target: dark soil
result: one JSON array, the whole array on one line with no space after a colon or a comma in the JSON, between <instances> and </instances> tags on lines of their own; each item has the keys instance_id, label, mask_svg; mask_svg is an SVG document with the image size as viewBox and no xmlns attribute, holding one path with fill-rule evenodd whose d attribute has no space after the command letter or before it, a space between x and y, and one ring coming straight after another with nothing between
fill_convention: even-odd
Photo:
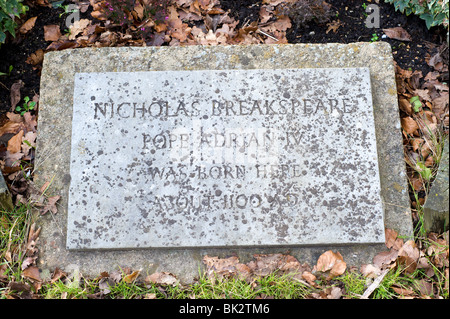
<instances>
[{"instance_id":1,"label":"dark soil","mask_svg":"<svg viewBox=\"0 0 450 319\"><path fill-rule=\"evenodd\" d=\"M35 94L39 94L40 80L40 67L34 69L31 64L25 63L28 57L39 49L45 50L51 42L44 39L44 26L53 24L60 25L62 31L65 29L65 15L59 16L65 12L62 8L51 8L40 6L34 6L30 3L26 3L30 8L24 20L37 16L35 26L27 33L24 36L17 32L15 38L9 37L9 41L0 46L0 72L7 73L10 65L14 66L9 76L0 76L0 116L6 112L10 111L10 89L12 84L19 80L24 81L24 86L21 90L21 94L22 98L26 96L32 98ZM93 18L89 15L90 11L80 14L80 18Z\"/></svg>"},{"instance_id":2,"label":"dark soil","mask_svg":"<svg viewBox=\"0 0 450 319\"><path fill-rule=\"evenodd\" d=\"M370 41L375 33L380 40L389 42L392 46L394 59L401 68L421 71L424 76L431 70L425 61L426 54L430 52L430 47L435 47L441 44L445 36L444 28L435 28L428 30L423 20L413 15L407 16L395 11L392 5L380 1L380 28L366 28L365 23L365 11L360 0L326 0L331 6L331 21L338 19L342 24L335 33L331 31L327 33L328 26L324 23L320 24L311 21L306 24L297 24L293 22L287 33L288 43L327 43L331 42L346 43L364 41ZM56 24L62 25L60 30L64 30L65 16L59 17L63 12L62 8L56 9L28 4L30 8L25 19L37 16L36 24L32 30L25 35L18 34L15 39L12 38L0 47L0 72L7 73L10 65L14 66L10 75L0 77L0 116L10 110L10 89L12 84L20 79L25 83L21 91L22 98L26 96L32 97L39 93L40 77L40 69L25 62L28 57L39 49L44 49L52 42L44 41L43 25ZM250 0L221 0L221 5L224 10L230 10L230 15L239 21L239 26L245 25L257 20L262 1ZM405 42L382 37L384 34L381 28L387 28L401 26L412 36L412 42ZM90 10L81 14L81 18L91 19Z\"/></svg>"},{"instance_id":3,"label":"dark soil","mask_svg":"<svg viewBox=\"0 0 450 319\"><path fill-rule=\"evenodd\" d=\"M336 33L331 31L327 33L328 26L324 23L319 25L313 21L305 25L296 24L292 18L293 24L287 33L288 43L337 43L370 42L374 34L378 35L379 40L386 41L392 46L394 59L402 69L409 69L422 71L424 77L431 69L425 61L426 54L429 50L429 44L440 45L445 38L445 29L436 27L428 30L424 21L418 17L413 15L407 16L395 10L393 6L380 0L378 5L380 9L380 28L366 28L365 23L366 18L363 6L364 1L358 0L327 0L326 2L331 5L331 15L330 22L337 19L344 24L338 28ZM222 9L231 11L230 15L239 20L241 24L250 23L258 19L258 15L262 1L252 0L221 0ZM381 30L399 26L403 27L412 37L411 43L382 37L385 33Z\"/></svg>"}]
</instances>

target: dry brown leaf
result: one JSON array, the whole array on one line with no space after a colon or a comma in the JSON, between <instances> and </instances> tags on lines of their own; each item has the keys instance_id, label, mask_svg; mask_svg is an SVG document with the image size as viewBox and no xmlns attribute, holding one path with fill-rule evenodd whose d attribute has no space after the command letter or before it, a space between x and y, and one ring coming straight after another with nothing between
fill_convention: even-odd
<instances>
[{"instance_id":1,"label":"dry brown leaf","mask_svg":"<svg viewBox=\"0 0 450 319\"><path fill-rule=\"evenodd\" d=\"M266 23L272 18L273 14L272 8L269 6L261 6L259 13L260 19L260 24L262 24Z\"/></svg>"},{"instance_id":2,"label":"dry brown leaf","mask_svg":"<svg viewBox=\"0 0 450 319\"><path fill-rule=\"evenodd\" d=\"M51 8L53 6L47 2L49 1L47 0L35 0L34 3L34 4L38 4L37 5Z\"/></svg>"},{"instance_id":3,"label":"dry brown leaf","mask_svg":"<svg viewBox=\"0 0 450 319\"><path fill-rule=\"evenodd\" d=\"M433 284L425 279L421 279L417 281L416 280L418 291L419 289L420 294L428 296L433 296Z\"/></svg>"},{"instance_id":4,"label":"dry brown leaf","mask_svg":"<svg viewBox=\"0 0 450 319\"><path fill-rule=\"evenodd\" d=\"M67 273L66 273L60 269L61 268L56 267L52 275L51 279L51 283L54 283L59 280L67 276Z\"/></svg>"},{"instance_id":5,"label":"dry brown leaf","mask_svg":"<svg viewBox=\"0 0 450 319\"><path fill-rule=\"evenodd\" d=\"M418 261L420 256L420 252L414 240L408 240L401 248L398 252L398 256L397 260L399 264L404 266L405 267L405 271L409 273L413 273L416 270Z\"/></svg>"},{"instance_id":6,"label":"dry brown leaf","mask_svg":"<svg viewBox=\"0 0 450 319\"><path fill-rule=\"evenodd\" d=\"M28 283L24 283L12 281L11 280L8 284L8 289L7 291L8 293L4 295L8 298L28 299L32 299L33 295L30 285ZM9 297L12 295L14 297Z\"/></svg>"},{"instance_id":7,"label":"dry brown leaf","mask_svg":"<svg viewBox=\"0 0 450 319\"><path fill-rule=\"evenodd\" d=\"M11 85L10 93L11 109L11 110L9 111L14 112L16 105L20 102L21 98L21 94L20 91L23 86L24 86L24 82L21 80L19 80L17 81Z\"/></svg>"},{"instance_id":8,"label":"dry brown leaf","mask_svg":"<svg viewBox=\"0 0 450 319\"><path fill-rule=\"evenodd\" d=\"M30 266L23 270L22 275L24 277L31 280L40 282L42 280L40 276L40 272L38 267L34 266Z\"/></svg>"},{"instance_id":9,"label":"dry brown leaf","mask_svg":"<svg viewBox=\"0 0 450 319\"><path fill-rule=\"evenodd\" d=\"M61 36L60 28L59 25L48 25L44 26L44 37L45 41L57 41Z\"/></svg>"},{"instance_id":10,"label":"dry brown leaf","mask_svg":"<svg viewBox=\"0 0 450 319\"><path fill-rule=\"evenodd\" d=\"M413 91L413 93L415 96L419 96L421 99L422 100L429 101L431 102L432 100L429 94L429 89L417 89Z\"/></svg>"},{"instance_id":11,"label":"dry brown leaf","mask_svg":"<svg viewBox=\"0 0 450 319\"><path fill-rule=\"evenodd\" d=\"M21 149L23 154L28 155L30 150L31 149L35 147L35 141L37 136L37 132L35 132L29 131L31 132L27 132L22 138L22 140Z\"/></svg>"},{"instance_id":12,"label":"dry brown leaf","mask_svg":"<svg viewBox=\"0 0 450 319\"><path fill-rule=\"evenodd\" d=\"M131 283L135 281L139 275L141 271L142 270L136 270L138 271L133 271L132 273L125 276L124 276L122 280L126 283Z\"/></svg>"},{"instance_id":13,"label":"dry brown leaf","mask_svg":"<svg viewBox=\"0 0 450 319\"><path fill-rule=\"evenodd\" d=\"M328 272L329 270L329 274L327 279L331 279L344 273L346 269L346 264L343 259L341 254L338 252L334 253L333 251L329 250L321 255L318 260L316 265L314 266L313 271Z\"/></svg>"},{"instance_id":14,"label":"dry brown leaf","mask_svg":"<svg viewBox=\"0 0 450 319\"><path fill-rule=\"evenodd\" d=\"M378 267L371 264L366 264L361 266L360 271L365 277L370 278L377 278L381 273L381 269Z\"/></svg>"},{"instance_id":15,"label":"dry brown leaf","mask_svg":"<svg viewBox=\"0 0 450 319\"><path fill-rule=\"evenodd\" d=\"M340 299L342 296L342 292L341 288L334 286L335 287L331 287L330 290L329 294L327 295L327 299Z\"/></svg>"},{"instance_id":16,"label":"dry brown leaf","mask_svg":"<svg viewBox=\"0 0 450 319\"><path fill-rule=\"evenodd\" d=\"M43 61L44 56L44 52L42 49L38 49L37 51L33 53L27 58L25 62L32 65L38 65L42 63Z\"/></svg>"},{"instance_id":17,"label":"dry brown leaf","mask_svg":"<svg viewBox=\"0 0 450 319\"><path fill-rule=\"evenodd\" d=\"M333 33L336 33L338 28L341 26L342 26L342 24L340 20L335 20L327 24L328 28L327 27L326 34L327 34L331 31L333 31Z\"/></svg>"},{"instance_id":18,"label":"dry brown leaf","mask_svg":"<svg viewBox=\"0 0 450 319\"><path fill-rule=\"evenodd\" d=\"M170 285L174 286L178 283L178 279L172 274L168 272L158 272L150 275L146 277L145 282L150 283L154 283L162 285Z\"/></svg>"},{"instance_id":19,"label":"dry brown leaf","mask_svg":"<svg viewBox=\"0 0 450 319\"><path fill-rule=\"evenodd\" d=\"M409 141L411 145L414 152L415 152L423 145L424 141L424 139L418 138L411 138L413 139L409 139L411 140Z\"/></svg>"},{"instance_id":20,"label":"dry brown leaf","mask_svg":"<svg viewBox=\"0 0 450 319\"><path fill-rule=\"evenodd\" d=\"M302 278L306 280L310 285L314 286L316 285L315 280L317 279L315 275L308 271L304 271L302 274Z\"/></svg>"},{"instance_id":21,"label":"dry brown leaf","mask_svg":"<svg viewBox=\"0 0 450 319\"><path fill-rule=\"evenodd\" d=\"M90 24L92 22L88 19L82 19L74 22L75 23L70 26L70 34L68 38L70 40L74 40L78 34L82 33L86 27L87 28Z\"/></svg>"},{"instance_id":22,"label":"dry brown leaf","mask_svg":"<svg viewBox=\"0 0 450 319\"><path fill-rule=\"evenodd\" d=\"M0 266L0 280L3 280L8 278L8 275L6 274L7 270L7 263L2 263Z\"/></svg>"},{"instance_id":23,"label":"dry brown leaf","mask_svg":"<svg viewBox=\"0 0 450 319\"><path fill-rule=\"evenodd\" d=\"M269 4L273 6L276 6L281 3L293 3L299 0L263 0L263 4Z\"/></svg>"},{"instance_id":24,"label":"dry brown leaf","mask_svg":"<svg viewBox=\"0 0 450 319\"><path fill-rule=\"evenodd\" d=\"M184 6L190 6L193 2L195 0L174 0L177 4L179 7Z\"/></svg>"},{"instance_id":25,"label":"dry brown leaf","mask_svg":"<svg viewBox=\"0 0 450 319\"><path fill-rule=\"evenodd\" d=\"M14 172L20 168L19 163L20 165L20 160L24 155L22 152L12 153L8 151L6 151L5 156L5 164L7 167L16 168L11 171Z\"/></svg>"},{"instance_id":26,"label":"dry brown leaf","mask_svg":"<svg viewBox=\"0 0 450 319\"><path fill-rule=\"evenodd\" d=\"M28 257L22 262L21 269L24 270L34 264L34 263L37 258L38 257Z\"/></svg>"},{"instance_id":27,"label":"dry brown leaf","mask_svg":"<svg viewBox=\"0 0 450 319\"><path fill-rule=\"evenodd\" d=\"M423 189L424 189L424 183L422 179L419 174L419 176L414 176L410 177L411 184L413 188L416 192L418 192Z\"/></svg>"},{"instance_id":28,"label":"dry brown leaf","mask_svg":"<svg viewBox=\"0 0 450 319\"><path fill-rule=\"evenodd\" d=\"M414 293L414 291L406 288L401 287L395 284L394 283L391 287L396 293L401 295L406 296L413 295Z\"/></svg>"},{"instance_id":29,"label":"dry brown leaf","mask_svg":"<svg viewBox=\"0 0 450 319\"><path fill-rule=\"evenodd\" d=\"M412 39L408 32L401 27L395 27L393 28L383 29L383 31L389 38L398 40L403 41L411 41Z\"/></svg>"},{"instance_id":30,"label":"dry brown leaf","mask_svg":"<svg viewBox=\"0 0 450 319\"><path fill-rule=\"evenodd\" d=\"M19 28L19 32L23 34L27 33L28 32L34 27L37 17L37 16L29 19Z\"/></svg>"},{"instance_id":31,"label":"dry brown leaf","mask_svg":"<svg viewBox=\"0 0 450 319\"><path fill-rule=\"evenodd\" d=\"M21 115L16 113L11 112L7 112L6 115L10 121L17 123L22 123L23 121L23 119Z\"/></svg>"},{"instance_id":32,"label":"dry brown leaf","mask_svg":"<svg viewBox=\"0 0 450 319\"><path fill-rule=\"evenodd\" d=\"M37 230L36 228L36 224L34 223L33 223L30 228L30 230L28 236L28 242L35 241L38 239L41 229L41 227L40 226Z\"/></svg>"},{"instance_id":33,"label":"dry brown leaf","mask_svg":"<svg viewBox=\"0 0 450 319\"><path fill-rule=\"evenodd\" d=\"M56 202L60 199L60 198L59 194L58 196L55 196L47 198L47 202L45 205L41 210L41 214L43 215L50 211L54 214L58 213L57 212Z\"/></svg>"},{"instance_id":34,"label":"dry brown leaf","mask_svg":"<svg viewBox=\"0 0 450 319\"><path fill-rule=\"evenodd\" d=\"M385 230L385 243L387 248L392 248L397 238L398 234L395 230L387 228Z\"/></svg>"},{"instance_id":35,"label":"dry brown leaf","mask_svg":"<svg viewBox=\"0 0 450 319\"><path fill-rule=\"evenodd\" d=\"M23 130L22 130L14 136L8 141L7 150L12 154L19 152L21 149L22 142L22 138L24 134Z\"/></svg>"},{"instance_id":36,"label":"dry brown leaf","mask_svg":"<svg viewBox=\"0 0 450 319\"><path fill-rule=\"evenodd\" d=\"M399 107L401 110L409 115L411 115L413 114L413 110L411 106L411 104L408 100L404 98L400 98L399 101Z\"/></svg>"},{"instance_id":37,"label":"dry brown leaf","mask_svg":"<svg viewBox=\"0 0 450 319\"><path fill-rule=\"evenodd\" d=\"M442 71L444 66L442 58L439 52L438 52L432 56L427 62L429 66L433 67L434 69L438 71Z\"/></svg>"},{"instance_id":38,"label":"dry brown leaf","mask_svg":"<svg viewBox=\"0 0 450 319\"><path fill-rule=\"evenodd\" d=\"M27 112L23 114L23 118L25 126L27 131L31 131L36 132L37 124L37 122L36 115L31 115L31 113L29 112ZM38 101L39 97L40 96L36 95L33 97L33 101L37 103L36 104L37 106L39 99Z\"/></svg>"},{"instance_id":39,"label":"dry brown leaf","mask_svg":"<svg viewBox=\"0 0 450 319\"><path fill-rule=\"evenodd\" d=\"M1 136L8 133L12 133L17 134L18 130L24 126L20 124L22 123L12 122L14 121L8 121L1 127L0 128L0 136Z\"/></svg>"},{"instance_id":40,"label":"dry brown leaf","mask_svg":"<svg viewBox=\"0 0 450 319\"><path fill-rule=\"evenodd\" d=\"M373 265L381 269L384 266L389 265L398 258L398 251L393 249L389 250L391 251L385 251L378 253L373 259Z\"/></svg>"},{"instance_id":41,"label":"dry brown leaf","mask_svg":"<svg viewBox=\"0 0 450 319\"><path fill-rule=\"evenodd\" d=\"M214 277L215 274L222 276L228 276L236 273L236 266L239 262L239 259L235 256L226 258L211 257L207 255L203 257L203 262L207 267L207 272L208 276Z\"/></svg>"},{"instance_id":42,"label":"dry brown leaf","mask_svg":"<svg viewBox=\"0 0 450 319\"><path fill-rule=\"evenodd\" d=\"M413 118L409 117L405 117L401 119L401 125L403 129L407 134L411 135L419 129L419 127L417 123Z\"/></svg>"}]
</instances>

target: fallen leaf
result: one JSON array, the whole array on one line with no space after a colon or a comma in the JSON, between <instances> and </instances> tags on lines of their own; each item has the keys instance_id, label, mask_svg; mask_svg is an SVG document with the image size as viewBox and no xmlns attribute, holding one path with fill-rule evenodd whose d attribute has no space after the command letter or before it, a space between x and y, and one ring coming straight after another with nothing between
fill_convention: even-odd
<instances>
[{"instance_id":1,"label":"fallen leaf","mask_svg":"<svg viewBox=\"0 0 450 319\"><path fill-rule=\"evenodd\" d=\"M28 32L34 27L37 17L37 16L29 19L19 28L19 32L23 34L27 33Z\"/></svg>"},{"instance_id":2,"label":"fallen leaf","mask_svg":"<svg viewBox=\"0 0 450 319\"><path fill-rule=\"evenodd\" d=\"M40 282L42 280L40 276L39 268L35 266L31 266L23 270L22 275L24 277L28 279L29 279Z\"/></svg>"},{"instance_id":3,"label":"fallen leaf","mask_svg":"<svg viewBox=\"0 0 450 319\"><path fill-rule=\"evenodd\" d=\"M60 269L61 268L56 267L52 275L51 279L51 283L54 283L59 280L67 276L67 273L66 273Z\"/></svg>"},{"instance_id":4,"label":"fallen leaf","mask_svg":"<svg viewBox=\"0 0 450 319\"><path fill-rule=\"evenodd\" d=\"M439 52L438 52L432 56L427 62L428 65L432 67L436 70L441 72L444 66L442 58Z\"/></svg>"},{"instance_id":5,"label":"fallen leaf","mask_svg":"<svg viewBox=\"0 0 450 319\"><path fill-rule=\"evenodd\" d=\"M425 279L421 279L415 282L419 291L422 295L432 296L434 295L433 290L433 284Z\"/></svg>"},{"instance_id":6,"label":"fallen leaf","mask_svg":"<svg viewBox=\"0 0 450 319\"><path fill-rule=\"evenodd\" d=\"M35 146L35 142L37 135L37 133L35 132L29 131L31 132L27 132L22 138L22 140L21 149L23 154L28 155L31 149L33 149L36 145Z\"/></svg>"},{"instance_id":7,"label":"fallen leaf","mask_svg":"<svg viewBox=\"0 0 450 319\"><path fill-rule=\"evenodd\" d=\"M420 256L420 252L414 240L409 240L399 249L398 254L397 260L399 264L404 266L405 267L405 271L409 273L412 273L416 270L418 261Z\"/></svg>"},{"instance_id":8,"label":"fallen leaf","mask_svg":"<svg viewBox=\"0 0 450 319\"><path fill-rule=\"evenodd\" d=\"M178 283L178 279L172 274L167 272L157 272L146 277L145 282L149 283L153 283L163 285L170 285L174 286Z\"/></svg>"},{"instance_id":9,"label":"fallen leaf","mask_svg":"<svg viewBox=\"0 0 450 319\"><path fill-rule=\"evenodd\" d=\"M63 36L60 40L52 42L52 43L45 49L49 51L54 50L62 50L70 48L74 48L79 47L79 45L76 41L64 40L64 38Z\"/></svg>"},{"instance_id":10,"label":"fallen leaf","mask_svg":"<svg viewBox=\"0 0 450 319\"><path fill-rule=\"evenodd\" d=\"M68 38L70 40L74 40L78 34L82 33L84 30L84 29L88 27L91 22L89 19L82 19L74 22L75 23L70 26L70 34Z\"/></svg>"},{"instance_id":11,"label":"fallen leaf","mask_svg":"<svg viewBox=\"0 0 450 319\"><path fill-rule=\"evenodd\" d=\"M401 110L409 115L412 115L413 113L412 107L410 102L407 99L403 98L399 98L399 106L400 110Z\"/></svg>"},{"instance_id":12,"label":"fallen leaf","mask_svg":"<svg viewBox=\"0 0 450 319\"><path fill-rule=\"evenodd\" d=\"M17 81L11 85L10 94L11 108L11 112L14 112L16 105L20 102L21 98L20 89L24 86L24 82L21 80L19 80Z\"/></svg>"},{"instance_id":13,"label":"fallen leaf","mask_svg":"<svg viewBox=\"0 0 450 319\"><path fill-rule=\"evenodd\" d=\"M60 28L59 25L48 25L44 26L44 37L45 41L57 41L61 36Z\"/></svg>"},{"instance_id":14,"label":"fallen leaf","mask_svg":"<svg viewBox=\"0 0 450 319\"><path fill-rule=\"evenodd\" d=\"M142 270L138 270L133 272L132 273L125 276L124 276L122 280L127 283L131 283L135 281L139 275L141 271Z\"/></svg>"},{"instance_id":15,"label":"fallen leaf","mask_svg":"<svg viewBox=\"0 0 450 319\"><path fill-rule=\"evenodd\" d=\"M390 249L394 244L397 238L398 234L395 230L390 229L386 228L385 231L385 241L386 247Z\"/></svg>"},{"instance_id":16,"label":"fallen leaf","mask_svg":"<svg viewBox=\"0 0 450 319\"><path fill-rule=\"evenodd\" d=\"M381 269L378 267L371 264L366 264L361 266L360 271L365 277L370 278L377 278L381 273Z\"/></svg>"},{"instance_id":17,"label":"fallen leaf","mask_svg":"<svg viewBox=\"0 0 450 319\"><path fill-rule=\"evenodd\" d=\"M315 275L308 271L304 271L302 274L302 278L306 280L310 285L314 286L316 285L315 280L317 279Z\"/></svg>"},{"instance_id":18,"label":"fallen leaf","mask_svg":"<svg viewBox=\"0 0 450 319\"><path fill-rule=\"evenodd\" d=\"M23 130L22 130L14 136L8 141L7 150L12 154L19 152L21 149L22 142L22 138L24 134Z\"/></svg>"},{"instance_id":19,"label":"fallen leaf","mask_svg":"<svg viewBox=\"0 0 450 319\"><path fill-rule=\"evenodd\" d=\"M38 4L37 5L51 8L53 6L47 2L49 1L47 0L35 0L34 3L34 4Z\"/></svg>"},{"instance_id":20,"label":"fallen leaf","mask_svg":"<svg viewBox=\"0 0 450 319\"><path fill-rule=\"evenodd\" d=\"M7 296L11 294L11 291L15 292L18 294L13 294L13 298L26 299L31 299L33 294L31 291L31 288L29 284L25 283L11 281L11 282L8 283L8 290L10 291Z\"/></svg>"},{"instance_id":21,"label":"fallen leaf","mask_svg":"<svg viewBox=\"0 0 450 319\"><path fill-rule=\"evenodd\" d=\"M12 153L8 151L6 151L5 156L5 165L8 167L16 168L10 171L12 172L16 172L14 171L20 170L20 160L24 155L24 154L20 152Z\"/></svg>"},{"instance_id":22,"label":"fallen leaf","mask_svg":"<svg viewBox=\"0 0 450 319\"><path fill-rule=\"evenodd\" d=\"M29 112L27 112L23 114L23 119L26 129L29 133L31 131L36 133L37 123L36 115L31 115L31 113ZM38 105L39 100L39 96L37 95L36 94L33 98L33 101L37 103L35 104ZM38 106L34 107L37 108L37 107Z\"/></svg>"},{"instance_id":23,"label":"fallen leaf","mask_svg":"<svg viewBox=\"0 0 450 319\"><path fill-rule=\"evenodd\" d=\"M420 138L413 138L409 141L411 145L414 152L415 152L423 145L424 141L424 139Z\"/></svg>"},{"instance_id":24,"label":"fallen leaf","mask_svg":"<svg viewBox=\"0 0 450 319\"><path fill-rule=\"evenodd\" d=\"M7 121L1 128L0 126L0 136L2 136L5 134L12 133L17 134L18 130L23 127L21 124L21 123L11 121Z\"/></svg>"},{"instance_id":25,"label":"fallen leaf","mask_svg":"<svg viewBox=\"0 0 450 319\"><path fill-rule=\"evenodd\" d=\"M327 299L340 299L342 296L342 292L341 288L334 286L336 287L331 287L329 294L327 295Z\"/></svg>"},{"instance_id":26,"label":"fallen leaf","mask_svg":"<svg viewBox=\"0 0 450 319\"><path fill-rule=\"evenodd\" d=\"M47 198L47 202L45 205L41 210L41 214L43 215L50 211L54 214L58 213L57 212L56 202L60 199L60 198L59 194L58 196L55 196Z\"/></svg>"},{"instance_id":27,"label":"fallen leaf","mask_svg":"<svg viewBox=\"0 0 450 319\"><path fill-rule=\"evenodd\" d=\"M218 275L219 277L235 275L237 270L236 266L239 262L238 258L234 256L227 258L211 257L207 255L203 257L203 262L207 267L207 274L209 278L213 278Z\"/></svg>"},{"instance_id":28,"label":"fallen leaf","mask_svg":"<svg viewBox=\"0 0 450 319\"><path fill-rule=\"evenodd\" d=\"M382 29L383 31L389 38L398 40L403 41L411 41L412 39L408 32L401 27L393 27L395 28Z\"/></svg>"},{"instance_id":29,"label":"fallen leaf","mask_svg":"<svg viewBox=\"0 0 450 319\"><path fill-rule=\"evenodd\" d=\"M318 260L316 265L314 266L313 271L327 272L330 271L327 280L331 279L344 273L346 269L346 264L343 259L342 255L339 252L335 253L330 250L321 255Z\"/></svg>"},{"instance_id":30,"label":"fallen leaf","mask_svg":"<svg viewBox=\"0 0 450 319\"><path fill-rule=\"evenodd\" d=\"M413 295L414 293L414 291L413 290L398 286L399 285L393 284L391 287L396 293L401 295L406 296Z\"/></svg>"},{"instance_id":31,"label":"fallen leaf","mask_svg":"<svg viewBox=\"0 0 450 319\"><path fill-rule=\"evenodd\" d=\"M261 6L259 13L260 19L260 24L262 24L266 23L272 18L273 14L273 13L270 6Z\"/></svg>"},{"instance_id":32,"label":"fallen leaf","mask_svg":"<svg viewBox=\"0 0 450 319\"><path fill-rule=\"evenodd\" d=\"M398 251L393 249L389 250L391 251L384 251L377 254L373 259L373 264L377 267L381 269L384 265L389 265L398 258Z\"/></svg>"},{"instance_id":33,"label":"fallen leaf","mask_svg":"<svg viewBox=\"0 0 450 319\"><path fill-rule=\"evenodd\" d=\"M331 31L333 31L333 33L336 33L338 28L341 26L342 26L342 24L340 20L335 20L327 24L328 28L327 27L326 34L327 34Z\"/></svg>"},{"instance_id":34,"label":"fallen leaf","mask_svg":"<svg viewBox=\"0 0 450 319\"><path fill-rule=\"evenodd\" d=\"M38 257L28 257L22 262L21 269L24 270L34 264L34 263L37 258Z\"/></svg>"},{"instance_id":35,"label":"fallen leaf","mask_svg":"<svg viewBox=\"0 0 450 319\"><path fill-rule=\"evenodd\" d=\"M407 134L411 135L419 129L419 127L415 120L413 118L409 117L403 117L405 118L401 118L401 125L403 129Z\"/></svg>"},{"instance_id":36,"label":"fallen leaf","mask_svg":"<svg viewBox=\"0 0 450 319\"><path fill-rule=\"evenodd\" d=\"M33 53L27 58L25 62L32 65L38 65L42 63L43 61L44 56L44 52L42 49L38 49L37 51Z\"/></svg>"},{"instance_id":37,"label":"fallen leaf","mask_svg":"<svg viewBox=\"0 0 450 319\"><path fill-rule=\"evenodd\" d=\"M35 241L37 240L41 231L41 227L40 226L37 230L36 228L36 224L34 222L30 227L30 228L28 236L28 242Z\"/></svg>"},{"instance_id":38,"label":"fallen leaf","mask_svg":"<svg viewBox=\"0 0 450 319\"><path fill-rule=\"evenodd\" d=\"M8 278L8 275L6 274L7 270L7 263L2 263L0 266L0 280L3 280Z\"/></svg>"},{"instance_id":39,"label":"fallen leaf","mask_svg":"<svg viewBox=\"0 0 450 319\"><path fill-rule=\"evenodd\" d=\"M21 115L16 113L11 112L7 112L6 115L10 121L17 123L22 123L23 121L23 119Z\"/></svg>"}]
</instances>

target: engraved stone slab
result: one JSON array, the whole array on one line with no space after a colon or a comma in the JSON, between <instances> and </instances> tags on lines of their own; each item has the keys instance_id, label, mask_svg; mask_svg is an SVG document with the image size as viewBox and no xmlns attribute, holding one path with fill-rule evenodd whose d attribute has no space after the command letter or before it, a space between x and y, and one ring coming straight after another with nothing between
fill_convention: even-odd
<instances>
[{"instance_id":1,"label":"engraved stone slab","mask_svg":"<svg viewBox=\"0 0 450 319\"><path fill-rule=\"evenodd\" d=\"M384 243L384 226L369 68L362 68L214 70L76 73L74 83L69 195L66 245L68 249L104 249L168 247L276 246L316 244Z\"/></svg>"}]
</instances>

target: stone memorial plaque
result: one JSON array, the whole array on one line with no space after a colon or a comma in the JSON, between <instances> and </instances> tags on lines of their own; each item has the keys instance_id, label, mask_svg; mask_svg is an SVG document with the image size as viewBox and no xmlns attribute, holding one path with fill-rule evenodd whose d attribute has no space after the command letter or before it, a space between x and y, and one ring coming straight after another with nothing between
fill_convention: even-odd
<instances>
[{"instance_id":1,"label":"stone memorial plaque","mask_svg":"<svg viewBox=\"0 0 450 319\"><path fill-rule=\"evenodd\" d=\"M248 246L277 246L323 244L384 243L384 211L380 193L380 181L369 68L350 68L310 69L289 69L216 70L76 73L74 87L66 248L71 249L97 249Z\"/></svg>"}]
</instances>

